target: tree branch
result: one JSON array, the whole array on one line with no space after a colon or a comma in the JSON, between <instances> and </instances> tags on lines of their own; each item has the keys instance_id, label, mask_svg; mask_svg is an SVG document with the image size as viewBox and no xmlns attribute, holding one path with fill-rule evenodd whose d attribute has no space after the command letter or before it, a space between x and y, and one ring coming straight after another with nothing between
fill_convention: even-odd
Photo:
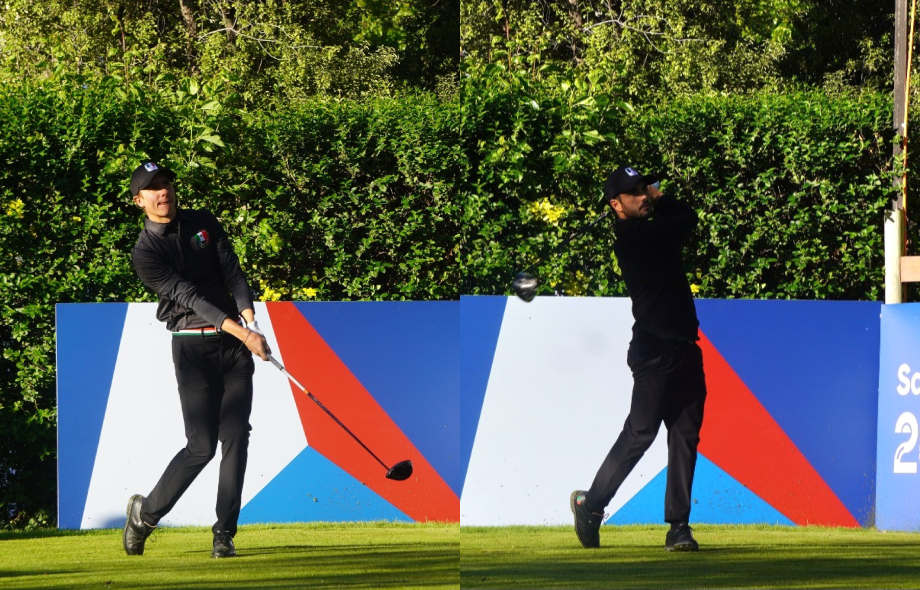
<instances>
[{"instance_id":1,"label":"tree branch","mask_svg":"<svg viewBox=\"0 0 920 590\"><path fill-rule=\"evenodd\" d=\"M631 22L643 19L656 19L663 22L667 25L667 21L662 18L649 15L638 15L634 17L626 20L617 18L601 21L582 27L583 32L589 33L593 29L605 25L616 25L625 30L629 30L637 33L643 36L649 44L661 53L666 53L653 41L653 37L660 36L666 36L667 32L661 32L637 27L630 24ZM680 43L693 42L702 42L706 39L694 38L671 38L670 40Z\"/></svg>"},{"instance_id":2,"label":"tree branch","mask_svg":"<svg viewBox=\"0 0 920 590\"><path fill-rule=\"evenodd\" d=\"M254 36L243 32L243 29L267 28L272 27L279 30L284 36L288 36L283 27L277 25L266 23L256 23L239 28L234 25L229 25L222 28L198 35L198 40L203 40L211 35L223 33L231 33L237 36L256 42L269 57L280 61L284 59L273 55L264 44L272 43L277 44L285 44L285 41L273 38L267 38ZM323 49L324 46L318 45L288 45L289 48L294 49L310 48L311 49Z\"/></svg>"}]
</instances>

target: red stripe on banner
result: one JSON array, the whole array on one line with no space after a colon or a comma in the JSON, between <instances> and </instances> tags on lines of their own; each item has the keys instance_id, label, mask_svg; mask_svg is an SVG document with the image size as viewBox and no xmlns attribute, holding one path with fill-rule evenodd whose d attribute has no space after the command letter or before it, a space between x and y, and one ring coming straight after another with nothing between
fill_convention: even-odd
<instances>
[{"instance_id":1,"label":"red stripe on banner","mask_svg":"<svg viewBox=\"0 0 920 590\"><path fill-rule=\"evenodd\" d=\"M708 391L699 451L730 475L798 525L817 525L858 527L859 523L709 340L701 334L700 346L703 352L707 387Z\"/></svg>"},{"instance_id":2,"label":"red stripe on banner","mask_svg":"<svg viewBox=\"0 0 920 590\"><path fill-rule=\"evenodd\" d=\"M287 370L389 467L409 458L413 464L413 475L403 482L385 479L386 469L379 463L338 425L314 402L295 386L291 385L309 446L347 472L415 521L434 521L459 522L460 504L458 497L300 312L291 302L274 302L267 305L273 328Z\"/></svg>"}]
</instances>

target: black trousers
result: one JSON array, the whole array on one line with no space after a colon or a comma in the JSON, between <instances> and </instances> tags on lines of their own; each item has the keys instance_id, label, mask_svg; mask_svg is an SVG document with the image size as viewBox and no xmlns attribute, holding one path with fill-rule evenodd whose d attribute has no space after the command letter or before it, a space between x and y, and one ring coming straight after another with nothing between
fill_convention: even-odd
<instances>
[{"instance_id":1,"label":"black trousers","mask_svg":"<svg viewBox=\"0 0 920 590\"><path fill-rule=\"evenodd\" d=\"M667 429L668 460L664 515L666 522L688 522L691 506L691 492L706 396L706 389L701 350L696 344L688 341L631 342L627 362L633 374L634 382L630 411L622 431L601 466L586 497L588 509L601 514L626 478L653 442L663 421Z\"/></svg>"},{"instance_id":2,"label":"black trousers","mask_svg":"<svg viewBox=\"0 0 920 590\"><path fill-rule=\"evenodd\" d=\"M235 535L241 506L241 498L248 453L250 426L249 420L252 408L254 363L252 353L237 339L227 334L202 336L194 335L172 336L172 352L184 422L187 444L171 461L144 503L143 520L154 525L169 512L198 475L216 454L217 444L220 440L222 454L216 505L217 520L213 527L214 532L221 530Z\"/></svg>"}]
</instances>

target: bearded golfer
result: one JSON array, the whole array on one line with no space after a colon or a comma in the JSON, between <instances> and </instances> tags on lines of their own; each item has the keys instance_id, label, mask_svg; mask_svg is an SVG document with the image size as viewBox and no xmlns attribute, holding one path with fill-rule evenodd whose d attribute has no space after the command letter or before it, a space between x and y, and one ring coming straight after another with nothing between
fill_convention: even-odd
<instances>
[{"instance_id":1,"label":"bearded golfer","mask_svg":"<svg viewBox=\"0 0 920 590\"><path fill-rule=\"evenodd\" d=\"M179 209L173 183L174 173L149 161L134 169L129 187L135 203L147 216L132 254L133 265L141 281L158 295L157 317L172 333L172 355L188 444L172 460L148 496L134 495L129 500L123 536L124 549L128 555L143 555L146 539L214 456L220 440L222 453L216 504L217 521L213 526L212 558L236 556L233 538L236 534L248 448L253 390L254 354L266 361L271 351L255 320L251 291L232 246L217 219L208 211ZM139 429L148 428L141 402L136 420Z\"/></svg>"},{"instance_id":2,"label":"bearded golfer","mask_svg":"<svg viewBox=\"0 0 920 590\"><path fill-rule=\"evenodd\" d=\"M668 431L668 458L664 519L671 527L666 536L665 547L668 551L698 551L698 545L688 524L691 507L691 492L706 396L706 389L701 351L697 344L699 324L691 291L682 263L681 249L698 223L696 212L686 204L659 192L653 176L644 176L631 167L619 167L611 173L604 186L604 199L617 215L614 250L632 303L634 322L627 360L634 379L630 411L621 433L600 467L590 489L573 491L570 500L578 539L585 548L600 547L599 532L605 509L623 482L653 442L663 421Z\"/></svg>"}]
</instances>

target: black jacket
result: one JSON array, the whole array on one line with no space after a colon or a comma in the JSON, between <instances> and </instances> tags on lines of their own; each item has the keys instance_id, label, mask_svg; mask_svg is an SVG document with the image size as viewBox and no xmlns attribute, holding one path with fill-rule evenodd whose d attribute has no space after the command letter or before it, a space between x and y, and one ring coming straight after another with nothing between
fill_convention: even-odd
<instances>
[{"instance_id":1,"label":"black jacket","mask_svg":"<svg viewBox=\"0 0 920 590\"><path fill-rule=\"evenodd\" d=\"M616 240L614 249L623 278L632 301L632 309L635 322L633 328L633 341L681 339L697 341L699 324L692 295L682 261L681 249L698 222L697 214L691 207L667 195L662 195L657 202L652 215L648 218L619 220L615 226Z\"/></svg>"},{"instance_id":2,"label":"black jacket","mask_svg":"<svg viewBox=\"0 0 920 590\"><path fill-rule=\"evenodd\" d=\"M213 214L207 211L179 209L177 216L170 224L160 224L147 219L132 252L132 260L136 273L143 283L157 293L159 300L157 319L165 322L169 331L212 326L219 328L227 316L235 320L242 310L253 307L251 291L240 267L239 261L223 229Z\"/></svg>"}]
</instances>

